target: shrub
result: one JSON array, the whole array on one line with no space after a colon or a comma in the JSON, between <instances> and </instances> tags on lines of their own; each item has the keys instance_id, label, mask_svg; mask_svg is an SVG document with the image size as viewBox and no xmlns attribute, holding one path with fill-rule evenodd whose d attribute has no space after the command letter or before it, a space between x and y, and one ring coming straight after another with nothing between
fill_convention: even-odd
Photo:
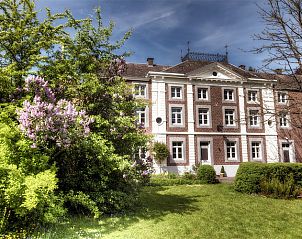
<instances>
[{"instance_id":1,"label":"shrub","mask_svg":"<svg viewBox=\"0 0 302 239\"><path fill-rule=\"evenodd\" d=\"M224 170L224 166L222 166L220 172L220 174L224 176L224 177L228 176L226 174L225 168Z\"/></svg>"},{"instance_id":2,"label":"shrub","mask_svg":"<svg viewBox=\"0 0 302 239\"><path fill-rule=\"evenodd\" d=\"M197 179L198 179L205 182L210 184L217 183L216 174L215 170L214 169L211 165L200 165L197 170Z\"/></svg>"},{"instance_id":3,"label":"shrub","mask_svg":"<svg viewBox=\"0 0 302 239\"><path fill-rule=\"evenodd\" d=\"M182 176L182 178L192 180L196 179L196 174L190 173L192 172L185 172Z\"/></svg>"},{"instance_id":4,"label":"shrub","mask_svg":"<svg viewBox=\"0 0 302 239\"><path fill-rule=\"evenodd\" d=\"M269 179L265 179L260 183L261 191L262 194L272 196L276 198L286 198L286 199L290 198L294 198L298 196L301 192L301 187L300 187L296 185L292 174L288 175L283 182L280 179L276 178Z\"/></svg>"},{"instance_id":5,"label":"shrub","mask_svg":"<svg viewBox=\"0 0 302 239\"><path fill-rule=\"evenodd\" d=\"M166 144L158 142L155 142L153 146L153 151L154 157L157 162L161 163L168 157L170 153L169 154L169 150L166 145Z\"/></svg>"},{"instance_id":6,"label":"shrub","mask_svg":"<svg viewBox=\"0 0 302 239\"><path fill-rule=\"evenodd\" d=\"M248 163L242 163L239 168L236 175L235 182L235 190L240 192L249 193L262 193L267 195L271 195L275 197L279 197L286 198L290 197L297 196L299 189L301 186L300 184L302 180L302 164L284 163L275 163L271 164L255 163L250 162Z\"/></svg>"}]
</instances>

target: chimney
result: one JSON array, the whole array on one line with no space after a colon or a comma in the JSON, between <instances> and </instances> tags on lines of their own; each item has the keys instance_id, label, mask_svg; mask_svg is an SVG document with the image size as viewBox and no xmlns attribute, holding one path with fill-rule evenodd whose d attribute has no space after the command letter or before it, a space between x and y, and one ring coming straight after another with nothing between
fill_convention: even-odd
<instances>
[{"instance_id":1,"label":"chimney","mask_svg":"<svg viewBox=\"0 0 302 239\"><path fill-rule=\"evenodd\" d=\"M244 70L246 69L246 66L244 65L239 65L239 69L240 68Z\"/></svg>"},{"instance_id":2,"label":"chimney","mask_svg":"<svg viewBox=\"0 0 302 239\"><path fill-rule=\"evenodd\" d=\"M151 67L154 66L154 58L147 58L147 65Z\"/></svg>"},{"instance_id":3,"label":"chimney","mask_svg":"<svg viewBox=\"0 0 302 239\"><path fill-rule=\"evenodd\" d=\"M283 70L284 69L278 68L273 71L277 74L282 74Z\"/></svg>"}]
</instances>

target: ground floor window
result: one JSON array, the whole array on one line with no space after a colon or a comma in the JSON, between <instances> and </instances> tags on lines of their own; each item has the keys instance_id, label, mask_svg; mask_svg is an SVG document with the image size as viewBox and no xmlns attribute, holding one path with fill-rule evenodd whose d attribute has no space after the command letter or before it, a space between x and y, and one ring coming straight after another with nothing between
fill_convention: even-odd
<instances>
[{"instance_id":1,"label":"ground floor window","mask_svg":"<svg viewBox=\"0 0 302 239\"><path fill-rule=\"evenodd\" d=\"M238 157L236 156L238 155L237 150L237 141L233 141L227 140L225 144L226 148L226 160L231 161L237 161Z\"/></svg>"},{"instance_id":2,"label":"ground floor window","mask_svg":"<svg viewBox=\"0 0 302 239\"><path fill-rule=\"evenodd\" d=\"M252 160L257 161L262 161L262 151L261 142L253 141L251 143L251 156Z\"/></svg>"},{"instance_id":3,"label":"ground floor window","mask_svg":"<svg viewBox=\"0 0 302 239\"><path fill-rule=\"evenodd\" d=\"M183 160L184 158L183 142L181 141L176 141L172 142L172 156L173 160Z\"/></svg>"}]
</instances>

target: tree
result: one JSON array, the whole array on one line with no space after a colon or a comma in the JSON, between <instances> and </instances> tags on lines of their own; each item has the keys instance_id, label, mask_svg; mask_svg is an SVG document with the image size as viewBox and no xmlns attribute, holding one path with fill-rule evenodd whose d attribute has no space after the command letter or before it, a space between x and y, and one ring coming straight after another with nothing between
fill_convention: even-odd
<instances>
[{"instance_id":1,"label":"tree","mask_svg":"<svg viewBox=\"0 0 302 239\"><path fill-rule=\"evenodd\" d=\"M276 118L283 118L288 121L290 121L290 125L296 128L301 128L302 124L301 117L301 96L293 92L302 92L302 80L301 76L302 62L302 0L266 0L264 6L258 6L261 18L265 24L264 30L259 34L255 34L255 39L259 40L262 44L261 46L253 50L254 53L268 53L267 57L264 61L264 66L268 68L273 64L280 65L281 71L275 69L274 72L280 75L265 75L278 81L275 90L280 91L287 91L286 100L288 102L281 107L277 107L275 115ZM272 109L264 109L265 112L270 112ZM283 73L282 77L279 73Z\"/></svg>"},{"instance_id":2,"label":"tree","mask_svg":"<svg viewBox=\"0 0 302 239\"><path fill-rule=\"evenodd\" d=\"M20 140L16 141L12 136L9 144L12 150L5 150L9 147L2 143L5 154L0 154L0 181L6 181L7 167L1 168L1 166L11 163L13 167L26 172L24 178L29 175L39 180L38 173L50 170L53 183L51 194L55 198L50 203L58 199L73 212L90 212L98 216L100 212L111 213L122 210L134 203L139 189L149 166L134 165L132 155L141 147L145 147L149 138L136 123L135 110L143 104L133 99L131 89L122 77L127 53L116 54L130 35L128 31L120 41L112 43L110 39L114 27L113 23L103 27L100 10L96 10L96 26L91 19L75 19L70 12L52 15L49 9L45 19L41 21L37 17L34 1L28 0L2 0L0 4L0 85L1 111L5 116L0 119L0 125L12 124ZM0 209L7 207L11 201L4 202L5 190L0 191ZM14 218L4 215L7 225L14 225ZM0 142L7 142L6 134L0 134ZM39 184L30 176L28 183L34 182L39 188ZM74 29L75 35L68 34L68 28ZM16 108L21 108L21 102L25 102L23 109L16 112ZM23 135L17 125L19 118ZM21 155L20 159L10 156L15 154ZM41 157L33 157L38 152ZM33 75L26 81L27 75ZM64 23L58 25L57 20ZM38 161L46 157L48 160ZM10 179L14 180L14 173ZM29 219L25 223L31 223ZM25 185L20 181L20 185Z\"/></svg>"},{"instance_id":3,"label":"tree","mask_svg":"<svg viewBox=\"0 0 302 239\"><path fill-rule=\"evenodd\" d=\"M39 21L37 15L34 2L29 0L4 0L0 2L0 74L1 78L0 85L0 101L8 101L8 97L15 92L16 88L22 88L24 79L29 73L35 73L37 68L45 62L48 57L45 53L59 43L66 34L64 31L64 25L60 25L54 26L56 21L65 17L66 13L52 15L49 9L47 12L47 16L43 21Z\"/></svg>"},{"instance_id":4,"label":"tree","mask_svg":"<svg viewBox=\"0 0 302 239\"><path fill-rule=\"evenodd\" d=\"M278 64L283 68L284 64L286 64L288 68L288 72L292 74L295 73L296 69L302 69L302 0L266 0L266 6L259 6L260 14L265 24L265 28L260 34L256 34L255 38L263 43L260 47L254 49L254 52L259 53L267 52L268 56L265 60L265 66L269 66L272 62Z\"/></svg>"}]
</instances>

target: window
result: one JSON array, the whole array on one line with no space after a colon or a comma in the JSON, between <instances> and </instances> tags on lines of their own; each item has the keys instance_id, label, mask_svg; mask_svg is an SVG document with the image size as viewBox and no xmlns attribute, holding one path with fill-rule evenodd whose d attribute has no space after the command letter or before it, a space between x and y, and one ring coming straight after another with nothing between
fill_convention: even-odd
<instances>
[{"instance_id":1,"label":"window","mask_svg":"<svg viewBox=\"0 0 302 239\"><path fill-rule=\"evenodd\" d=\"M237 142L235 141L227 141L226 144L226 159L232 161L237 160L237 145L236 147Z\"/></svg>"},{"instance_id":2,"label":"window","mask_svg":"<svg viewBox=\"0 0 302 239\"><path fill-rule=\"evenodd\" d=\"M232 89L224 89L224 100L227 101L234 101L234 90Z\"/></svg>"},{"instance_id":3,"label":"window","mask_svg":"<svg viewBox=\"0 0 302 239\"><path fill-rule=\"evenodd\" d=\"M251 159L257 161L261 161L262 159L262 153L261 146L261 142L257 142L253 141L255 142L251 142Z\"/></svg>"},{"instance_id":4,"label":"window","mask_svg":"<svg viewBox=\"0 0 302 239\"><path fill-rule=\"evenodd\" d=\"M134 95L138 97L142 97L146 98L146 85L144 84L135 84L134 91Z\"/></svg>"},{"instance_id":5,"label":"window","mask_svg":"<svg viewBox=\"0 0 302 239\"><path fill-rule=\"evenodd\" d=\"M248 101L251 102L258 102L258 91L250 90L248 92Z\"/></svg>"},{"instance_id":6,"label":"window","mask_svg":"<svg viewBox=\"0 0 302 239\"><path fill-rule=\"evenodd\" d=\"M259 110L249 110L249 122L250 126L260 126L260 123Z\"/></svg>"},{"instance_id":7,"label":"window","mask_svg":"<svg viewBox=\"0 0 302 239\"><path fill-rule=\"evenodd\" d=\"M182 125L182 107L172 107L171 110L171 121L172 125Z\"/></svg>"},{"instance_id":8,"label":"window","mask_svg":"<svg viewBox=\"0 0 302 239\"><path fill-rule=\"evenodd\" d=\"M198 99L201 100L208 100L208 88L198 88L197 91Z\"/></svg>"},{"instance_id":9,"label":"window","mask_svg":"<svg viewBox=\"0 0 302 239\"><path fill-rule=\"evenodd\" d=\"M146 148L141 147L135 152L134 157L135 160L144 159L146 158Z\"/></svg>"},{"instance_id":10,"label":"window","mask_svg":"<svg viewBox=\"0 0 302 239\"><path fill-rule=\"evenodd\" d=\"M235 110L233 109L225 109L224 115L225 119L225 125L228 126L233 126L237 125L235 123Z\"/></svg>"},{"instance_id":11,"label":"window","mask_svg":"<svg viewBox=\"0 0 302 239\"><path fill-rule=\"evenodd\" d=\"M181 99L182 97L182 87L171 86L171 98L177 99Z\"/></svg>"},{"instance_id":12,"label":"window","mask_svg":"<svg viewBox=\"0 0 302 239\"><path fill-rule=\"evenodd\" d=\"M198 117L199 125L201 126L206 125L204 126L209 126L210 124L209 113L209 109L207 108L198 108Z\"/></svg>"},{"instance_id":13,"label":"window","mask_svg":"<svg viewBox=\"0 0 302 239\"><path fill-rule=\"evenodd\" d=\"M287 93L283 92L279 92L277 93L278 103L283 104L285 104L287 101Z\"/></svg>"},{"instance_id":14,"label":"window","mask_svg":"<svg viewBox=\"0 0 302 239\"><path fill-rule=\"evenodd\" d=\"M182 141L175 141L173 142L172 143L172 156L173 160L184 160L183 143Z\"/></svg>"},{"instance_id":15,"label":"window","mask_svg":"<svg viewBox=\"0 0 302 239\"><path fill-rule=\"evenodd\" d=\"M288 127L289 125L288 118L288 114L286 113L281 113L279 117L279 121L280 127Z\"/></svg>"},{"instance_id":16,"label":"window","mask_svg":"<svg viewBox=\"0 0 302 239\"><path fill-rule=\"evenodd\" d=\"M144 127L146 124L146 108L141 108L136 111L136 112L138 119L138 123L142 126Z\"/></svg>"}]
</instances>

